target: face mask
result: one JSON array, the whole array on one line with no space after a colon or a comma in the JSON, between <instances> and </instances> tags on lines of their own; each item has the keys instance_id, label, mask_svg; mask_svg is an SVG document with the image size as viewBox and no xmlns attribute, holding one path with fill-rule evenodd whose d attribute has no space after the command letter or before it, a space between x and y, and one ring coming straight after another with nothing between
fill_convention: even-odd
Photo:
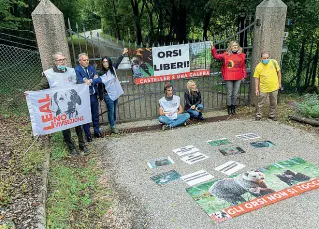
<instances>
[{"instance_id":1,"label":"face mask","mask_svg":"<svg viewBox=\"0 0 319 229\"><path fill-rule=\"evenodd\" d=\"M61 70L62 71L66 69L66 66L60 65L57 66L58 70Z\"/></svg>"},{"instance_id":2,"label":"face mask","mask_svg":"<svg viewBox=\"0 0 319 229\"><path fill-rule=\"evenodd\" d=\"M262 60L262 63L266 65L267 64L269 63L269 59L264 59L266 60Z\"/></svg>"},{"instance_id":3,"label":"face mask","mask_svg":"<svg viewBox=\"0 0 319 229\"><path fill-rule=\"evenodd\" d=\"M237 54L238 52L238 50L232 50L233 55L234 54Z\"/></svg>"}]
</instances>

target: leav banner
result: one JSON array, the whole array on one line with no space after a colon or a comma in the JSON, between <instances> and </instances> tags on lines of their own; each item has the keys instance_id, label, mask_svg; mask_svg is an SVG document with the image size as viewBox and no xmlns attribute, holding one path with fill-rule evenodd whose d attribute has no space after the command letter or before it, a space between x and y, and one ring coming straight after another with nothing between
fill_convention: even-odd
<instances>
[{"instance_id":1,"label":"leav banner","mask_svg":"<svg viewBox=\"0 0 319 229\"><path fill-rule=\"evenodd\" d=\"M90 107L89 87L85 84L79 84L71 87L50 89L38 91L30 91L26 97L32 125L33 136L49 134L81 125L92 122Z\"/></svg>"}]
</instances>

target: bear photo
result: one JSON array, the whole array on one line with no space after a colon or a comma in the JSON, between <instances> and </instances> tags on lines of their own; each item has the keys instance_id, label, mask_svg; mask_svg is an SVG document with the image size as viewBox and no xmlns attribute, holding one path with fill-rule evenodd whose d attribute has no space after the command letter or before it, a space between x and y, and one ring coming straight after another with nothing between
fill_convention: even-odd
<instances>
[{"instance_id":1,"label":"bear photo","mask_svg":"<svg viewBox=\"0 0 319 229\"><path fill-rule=\"evenodd\" d=\"M237 205L244 202L249 201L242 197L243 194L249 193L256 197L260 197L274 192L276 191L268 187L265 181L265 176L261 171L256 170L254 171L249 171L239 175L234 178L226 178L218 181L213 184L209 189L210 196L211 195L224 200L228 202L232 205Z\"/></svg>"}]
</instances>

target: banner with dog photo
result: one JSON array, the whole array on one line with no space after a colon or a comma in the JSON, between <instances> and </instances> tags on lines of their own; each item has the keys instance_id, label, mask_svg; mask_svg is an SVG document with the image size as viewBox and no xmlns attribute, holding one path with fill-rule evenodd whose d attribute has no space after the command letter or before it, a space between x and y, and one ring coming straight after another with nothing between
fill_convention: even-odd
<instances>
[{"instance_id":1,"label":"banner with dog photo","mask_svg":"<svg viewBox=\"0 0 319 229\"><path fill-rule=\"evenodd\" d=\"M34 136L49 134L81 125L92 122L91 116L89 88L86 84L79 84L71 87L52 89L37 91L30 91L26 97L28 107Z\"/></svg>"},{"instance_id":2,"label":"banner with dog photo","mask_svg":"<svg viewBox=\"0 0 319 229\"><path fill-rule=\"evenodd\" d=\"M211 181L185 189L201 207L211 218L214 222L218 223L238 216L243 214L277 202L303 193L312 190L319 188L319 168L312 164L300 158L292 158L294 159L279 162L266 167L242 173L238 175L233 175L227 178Z\"/></svg>"}]
</instances>

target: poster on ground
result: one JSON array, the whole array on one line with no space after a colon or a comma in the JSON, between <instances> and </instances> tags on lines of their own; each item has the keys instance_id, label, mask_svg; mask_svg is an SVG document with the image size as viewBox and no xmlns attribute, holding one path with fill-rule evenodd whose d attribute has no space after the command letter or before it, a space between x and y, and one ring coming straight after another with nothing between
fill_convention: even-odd
<instances>
[{"instance_id":1,"label":"poster on ground","mask_svg":"<svg viewBox=\"0 0 319 229\"><path fill-rule=\"evenodd\" d=\"M167 158L158 158L151 161L147 163L150 168L155 168L161 166L172 164L175 162L168 156Z\"/></svg>"},{"instance_id":2,"label":"poster on ground","mask_svg":"<svg viewBox=\"0 0 319 229\"><path fill-rule=\"evenodd\" d=\"M266 140L265 141L261 141L253 142L249 143L255 148L259 148L272 147L276 145L270 141Z\"/></svg>"},{"instance_id":3,"label":"poster on ground","mask_svg":"<svg viewBox=\"0 0 319 229\"><path fill-rule=\"evenodd\" d=\"M183 157L180 159L190 165L206 159L209 158L207 155L203 154L198 151L198 152L193 153Z\"/></svg>"},{"instance_id":4,"label":"poster on ground","mask_svg":"<svg viewBox=\"0 0 319 229\"><path fill-rule=\"evenodd\" d=\"M230 175L236 172L245 167L246 166L242 164L234 161L229 161L215 168L215 170L225 174L229 176Z\"/></svg>"},{"instance_id":5,"label":"poster on ground","mask_svg":"<svg viewBox=\"0 0 319 229\"><path fill-rule=\"evenodd\" d=\"M161 186L168 183L179 179L181 176L178 172L174 170L170 170L170 171L159 174L151 177L151 181L152 179L157 185Z\"/></svg>"},{"instance_id":6,"label":"poster on ground","mask_svg":"<svg viewBox=\"0 0 319 229\"><path fill-rule=\"evenodd\" d=\"M236 137L242 140L248 140L260 138L260 136L254 133L244 133L246 134L236 135Z\"/></svg>"},{"instance_id":7,"label":"poster on ground","mask_svg":"<svg viewBox=\"0 0 319 229\"><path fill-rule=\"evenodd\" d=\"M275 163L265 167L249 171L226 178L212 181L191 187L186 189L187 192L211 218L214 222L218 223L239 216L243 214L275 203L282 200L319 188L319 168L312 164L298 157L292 159Z\"/></svg>"},{"instance_id":8,"label":"poster on ground","mask_svg":"<svg viewBox=\"0 0 319 229\"><path fill-rule=\"evenodd\" d=\"M232 143L226 138L220 138L222 139L214 140L209 140L206 142L212 146L218 146L230 144Z\"/></svg>"},{"instance_id":9,"label":"poster on ground","mask_svg":"<svg viewBox=\"0 0 319 229\"><path fill-rule=\"evenodd\" d=\"M32 125L33 136L44 135L56 132L92 122L90 107L90 102L89 87L85 84L78 84L71 87L49 89L38 91L29 91L26 97L29 112Z\"/></svg>"},{"instance_id":10,"label":"poster on ground","mask_svg":"<svg viewBox=\"0 0 319 229\"><path fill-rule=\"evenodd\" d=\"M186 182L189 186L192 186L206 181L210 180L214 178L212 175L207 172L203 170L202 170L189 174L182 176L181 179Z\"/></svg>"},{"instance_id":11,"label":"poster on ground","mask_svg":"<svg viewBox=\"0 0 319 229\"><path fill-rule=\"evenodd\" d=\"M233 155L238 154L245 153L245 151L240 147L234 146L230 146L232 147L228 147L221 149L218 150L225 156Z\"/></svg>"},{"instance_id":12,"label":"poster on ground","mask_svg":"<svg viewBox=\"0 0 319 229\"><path fill-rule=\"evenodd\" d=\"M210 76L211 55L209 54L211 47L209 42L197 42L199 43L164 46L148 48L138 48L129 50L129 56L130 56L132 72L135 84L144 84L158 82L168 81L201 76Z\"/></svg>"},{"instance_id":13,"label":"poster on ground","mask_svg":"<svg viewBox=\"0 0 319 229\"><path fill-rule=\"evenodd\" d=\"M175 153L179 156L183 156L183 155L195 153L195 152L199 151L199 149L192 145L188 145L188 146L183 147L172 150Z\"/></svg>"}]
</instances>

